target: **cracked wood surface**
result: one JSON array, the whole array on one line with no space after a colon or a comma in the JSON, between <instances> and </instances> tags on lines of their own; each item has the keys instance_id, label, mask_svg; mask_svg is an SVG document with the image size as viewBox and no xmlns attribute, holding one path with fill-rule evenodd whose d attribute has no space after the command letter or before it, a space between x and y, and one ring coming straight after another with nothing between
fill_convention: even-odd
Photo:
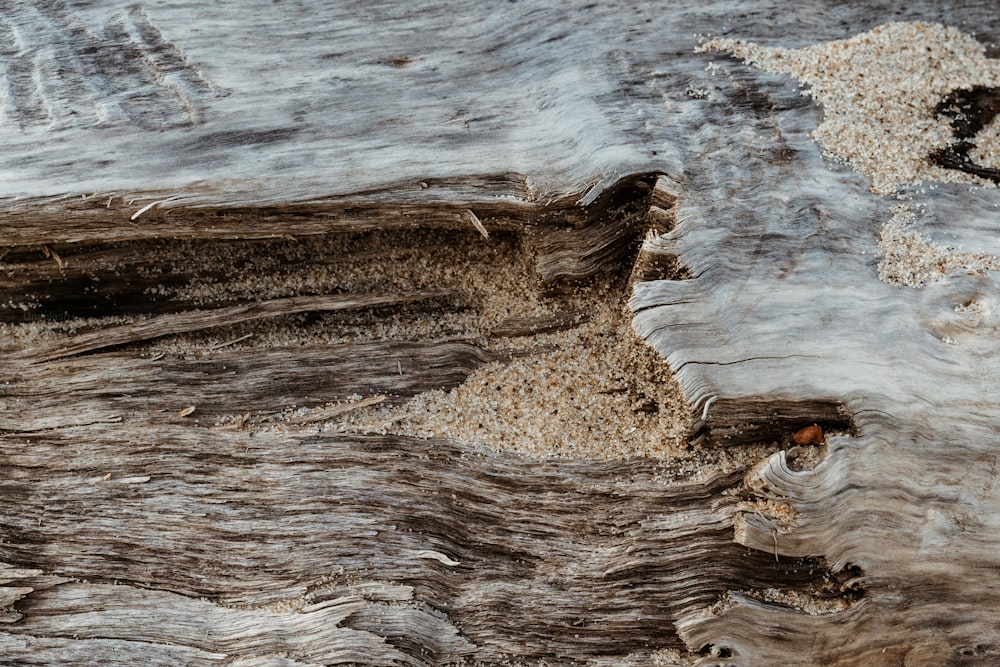
<instances>
[{"instance_id":1,"label":"cracked wood surface","mask_svg":"<svg viewBox=\"0 0 1000 667\"><path fill-rule=\"evenodd\" d=\"M796 47L855 35L887 21L944 21L991 45L1000 27L993 3L867 2L677 2L640 5L452 2L421 5L304 2L294 10L263 1L199 8L170 0L10 2L1 9L0 234L6 247L0 317L14 336L3 342L0 545L0 653L22 664L433 664L531 659L725 665L981 664L1000 655L997 611L998 534L996 304L1000 298L994 274L957 271L919 291L878 281L878 233L896 201L871 193L868 179L825 157L809 136L823 114L788 77L768 75L720 54L695 53L701 35L729 35L768 45ZM670 362L692 407L692 446L731 448L776 441L813 422L828 430L826 457L811 469L797 464L795 448L697 481L667 472L665 462L542 461L445 440L336 433L282 422L274 428L218 427L217 415L259 417L369 394L398 404L419 391L456 386L478 366L503 358L496 341L573 326L580 316L517 317L451 336L425 322L476 311L476 294L446 281L404 289L376 278L254 299L242 294L184 292L191 284L270 278L287 270L262 258L302 239L385 234L383 262L421 249L409 229L477 232L477 218L496 241L510 234L531 247L536 271L554 293L609 275L629 285L635 329ZM997 191L954 184L903 188L930 238L996 254ZM163 358L144 353L152 336L183 334L192 350L207 349L194 330L226 324L227 345L256 330L264 316L297 328L310 318L360 334L344 345L260 345ZM220 265L194 258L221 245L264 248ZM396 330L365 329L345 310L376 309ZM320 263L381 261L347 248ZM127 324L109 318L124 314L150 317Z\"/></svg>"}]
</instances>

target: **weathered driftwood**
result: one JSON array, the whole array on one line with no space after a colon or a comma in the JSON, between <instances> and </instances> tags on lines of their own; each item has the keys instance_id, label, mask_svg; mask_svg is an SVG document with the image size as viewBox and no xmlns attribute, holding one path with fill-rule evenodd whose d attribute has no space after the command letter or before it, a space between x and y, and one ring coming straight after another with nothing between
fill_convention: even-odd
<instances>
[{"instance_id":1,"label":"weathered driftwood","mask_svg":"<svg viewBox=\"0 0 1000 667\"><path fill-rule=\"evenodd\" d=\"M442 662L465 656L497 660L507 656L600 657L678 645L671 623L680 613L704 608L729 587L785 581L792 586L806 586L820 569L818 563L747 550L731 541L733 507L739 498L720 494L739 482L739 474L700 483L665 485L656 479L653 462L590 464L532 461L443 442L379 437L245 433L179 426L145 429L145 440L122 445L120 427L93 426L5 440L6 493L24 498L5 524L4 556L65 578L38 583L39 575L13 577L7 585L21 619L6 626L1 641L8 656L32 636L88 638L95 652L115 640L135 642L121 649L135 657L167 660L180 649L197 651L205 665L233 658L284 654L296 664L328 663L348 654L356 662ZM713 554L713 567L701 567L707 553Z\"/></svg>"},{"instance_id":2,"label":"weathered driftwood","mask_svg":"<svg viewBox=\"0 0 1000 667\"><path fill-rule=\"evenodd\" d=\"M825 158L810 136L822 113L790 79L762 73L720 54L696 54L699 35L724 33L767 44L795 47L849 36L890 20L943 21L995 40L1000 18L988 1L941 8L929 2L647 3L628 9L583 3L306 4L293 10L265 1L193 9L189 2L43 1L0 7L2 243L1 319L8 324L0 407L3 517L0 521L0 653L22 664L426 664L537 658L647 664L656 649L686 649L707 664L982 664L1000 653L995 572L1000 519L994 439L997 426L996 276L958 272L920 291L878 281L878 232L895 202L870 192L868 179ZM250 430L220 428L218 415L267 415L365 394L392 404L425 389L454 387L476 366L500 358L494 340L572 327L588 315L567 301L556 314L512 318L452 336L413 341L370 327L351 344L224 348L262 318L329 317L335 326L361 328L347 311L377 308L415 333L433 313L475 312L475 295L451 284L388 289L373 272L324 295L303 290L259 302L234 295L195 297L179 288L286 270L190 259L203 251L277 248L291 238L384 234L385 250L409 248L415 228L516 235L534 255L537 271L556 296L593 276L630 285L636 330L670 361L693 408L695 445L723 447L778 440L813 422L832 430L826 459L807 471L781 451L743 475L737 470L698 481L671 476L660 462L545 462L489 452L472 444L377 435L334 435L292 420ZM939 242L995 255L997 191L951 185L904 190L921 207L921 228ZM147 354L147 340L223 325L233 334L204 358ZM59 322L117 314L149 315L137 324L91 321L92 332L64 332ZM315 264L394 261L345 251Z\"/></svg>"},{"instance_id":3,"label":"weathered driftwood","mask_svg":"<svg viewBox=\"0 0 1000 667\"><path fill-rule=\"evenodd\" d=\"M793 471L782 452L763 463L746 479L750 488L794 510L794 521L752 512L737 518L737 541L785 555L823 555L833 571L854 571L864 598L847 611L814 617L736 594L719 613L681 619L678 631L693 646L711 645L740 664L962 664L997 659L993 590L985 571L995 566L996 510L992 440L997 412L992 398L998 375L992 356L992 307L995 279L980 272L957 272L922 290L888 286L875 279L879 252L873 226L889 218L891 202L868 193L865 180L823 158L807 133L816 125L818 110L802 105L797 89L734 64L725 64L732 86L720 86L705 112L737 116L744 133L723 147L707 146L688 169L673 231L649 240L644 252L678 257L695 274L691 280L637 284L632 300L638 329L669 359L701 419L700 436L720 444L761 436L760 422L800 419L811 411L816 421L840 422L851 434L829 438L829 456L812 471ZM933 189L906 189L918 208L926 201L928 228L939 242L995 253L996 237L984 229L1000 201L996 190L940 184ZM766 107L740 106L744 87L767 91Z\"/></svg>"},{"instance_id":4,"label":"weathered driftwood","mask_svg":"<svg viewBox=\"0 0 1000 667\"><path fill-rule=\"evenodd\" d=\"M409 343L396 341L333 346L282 348L215 353L208 359L147 358L125 353L90 356L46 364L9 367L10 379L4 395L3 429L13 432L29 432L70 425L128 419L131 415L146 419L178 421L177 414L189 406L195 406L199 417L240 414L271 414L284 408L314 406L349 398L354 395L390 394L389 404L429 389L448 389L460 383L475 367L501 356L466 342Z\"/></svg>"}]
</instances>

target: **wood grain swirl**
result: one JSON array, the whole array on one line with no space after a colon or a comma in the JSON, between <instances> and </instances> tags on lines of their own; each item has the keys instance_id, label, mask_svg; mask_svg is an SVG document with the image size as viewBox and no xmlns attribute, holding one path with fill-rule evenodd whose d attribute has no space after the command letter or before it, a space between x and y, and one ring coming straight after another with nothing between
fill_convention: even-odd
<instances>
[{"instance_id":1,"label":"wood grain swirl","mask_svg":"<svg viewBox=\"0 0 1000 667\"><path fill-rule=\"evenodd\" d=\"M131 127L153 129L196 124L204 102L219 94L182 52L164 38L140 4L114 14L101 25L89 25L62 0L44 0L40 2L13 2L0 9L0 76L3 82L3 120L27 132L82 127Z\"/></svg>"}]
</instances>

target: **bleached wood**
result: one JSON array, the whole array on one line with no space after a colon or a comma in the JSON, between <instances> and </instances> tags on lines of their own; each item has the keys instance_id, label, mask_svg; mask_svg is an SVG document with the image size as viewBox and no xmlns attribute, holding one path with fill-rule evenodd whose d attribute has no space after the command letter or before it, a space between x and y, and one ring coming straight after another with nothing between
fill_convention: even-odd
<instances>
[{"instance_id":1,"label":"bleached wood","mask_svg":"<svg viewBox=\"0 0 1000 667\"><path fill-rule=\"evenodd\" d=\"M679 620L679 634L693 647L710 647L719 664L772 664L979 664L997 659L995 591L981 573L997 566L995 544L998 510L991 440L997 413L993 399L1000 371L995 361L992 305L997 286L993 274L957 271L922 289L889 286L878 280L878 233L897 201L869 193L867 180L823 157L809 134L817 125L819 110L802 103L793 81L762 75L737 62L721 64L729 83L717 85L706 114L725 113L727 123L742 128L727 142L707 145L690 167L676 206L677 228L648 238L643 253L675 258L692 273L688 280L637 283L631 302L638 330L669 359L693 404L701 439L718 445L786 433L816 421L850 432L828 438L828 456L813 470L797 470L782 451L747 475L751 492L788 508L790 515L749 508L737 518L736 541L781 556L822 555L832 572L841 572L862 597L845 609L815 616L738 590L718 609ZM918 228L938 244L960 246L965 251L995 253L996 235L986 230L1000 200L996 190L936 184L903 189L918 215ZM767 112L740 104L749 92L767 96Z\"/></svg>"}]
</instances>

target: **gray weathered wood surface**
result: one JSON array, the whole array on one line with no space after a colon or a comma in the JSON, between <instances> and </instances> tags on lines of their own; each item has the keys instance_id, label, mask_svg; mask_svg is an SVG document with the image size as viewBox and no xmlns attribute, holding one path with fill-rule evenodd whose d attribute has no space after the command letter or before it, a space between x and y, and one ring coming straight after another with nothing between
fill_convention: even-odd
<instances>
[{"instance_id":1,"label":"gray weathered wood surface","mask_svg":"<svg viewBox=\"0 0 1000 667\"><path fill-rule=\"evenodd\" d=\"M877 236L894 200L872 194L867 179L825 157L809 136L822 114L791 79L766 74L719 54L695 53L702 35L727 35L792 48L850 36L891 20L943 22L973 34L994 52L1000 21L993 2L666 2L220 3L15 0L0 7L0 224L4 383L1 388L0 655L16 664L430 664L535 660L648 664L658 648L660 659L730 665L979 664L1000 659L1000 488L997 470L997 282L994 273L960 273L921 290L887 286L877 278ZM296 292L248 301L236 283L296 271L264 259L307 237L349 239L317 248L307 267L388 263L422 248L414 228L477 236L476 218L494 243L529 248L541 279L555 295L595 276L628 285L636 330L671 363L693 408L695 445L725 448L778 440L815 421L836 431L820 464L803 471L782 451L751 469L688 480L660 462L538 461L458 442L322 432L292 425L269 429L217 428L218 414L258 417L362 394L397 403L423 390L456 386L477 366L502 357L496 341L574 325L585 313L560 314L421 338L428 317L476 311L475 293L459 284L398 283L361 273L328 293ZM941 242L996 254L997 191L944 185L906 191L923 209L922 229ZM233 340L275 316L295 327L307 318L369 333L349 344L257 345L166 358L144 354L149 339L225 325ZM412 328L412 339L362 326L358 308ZM207 299L161 288L212 282L235 288ZM80 316L91 331L67 331L58 324ZM349 244L367 233L384 235L361 251ZM505 270L493 257L483 250L481 272ZM136 325L106 319L121 314L151 316ZM458 260L427 251L429 266ZM786 504L785 523L767 509Z\"/></svg>"}]
</instances>

